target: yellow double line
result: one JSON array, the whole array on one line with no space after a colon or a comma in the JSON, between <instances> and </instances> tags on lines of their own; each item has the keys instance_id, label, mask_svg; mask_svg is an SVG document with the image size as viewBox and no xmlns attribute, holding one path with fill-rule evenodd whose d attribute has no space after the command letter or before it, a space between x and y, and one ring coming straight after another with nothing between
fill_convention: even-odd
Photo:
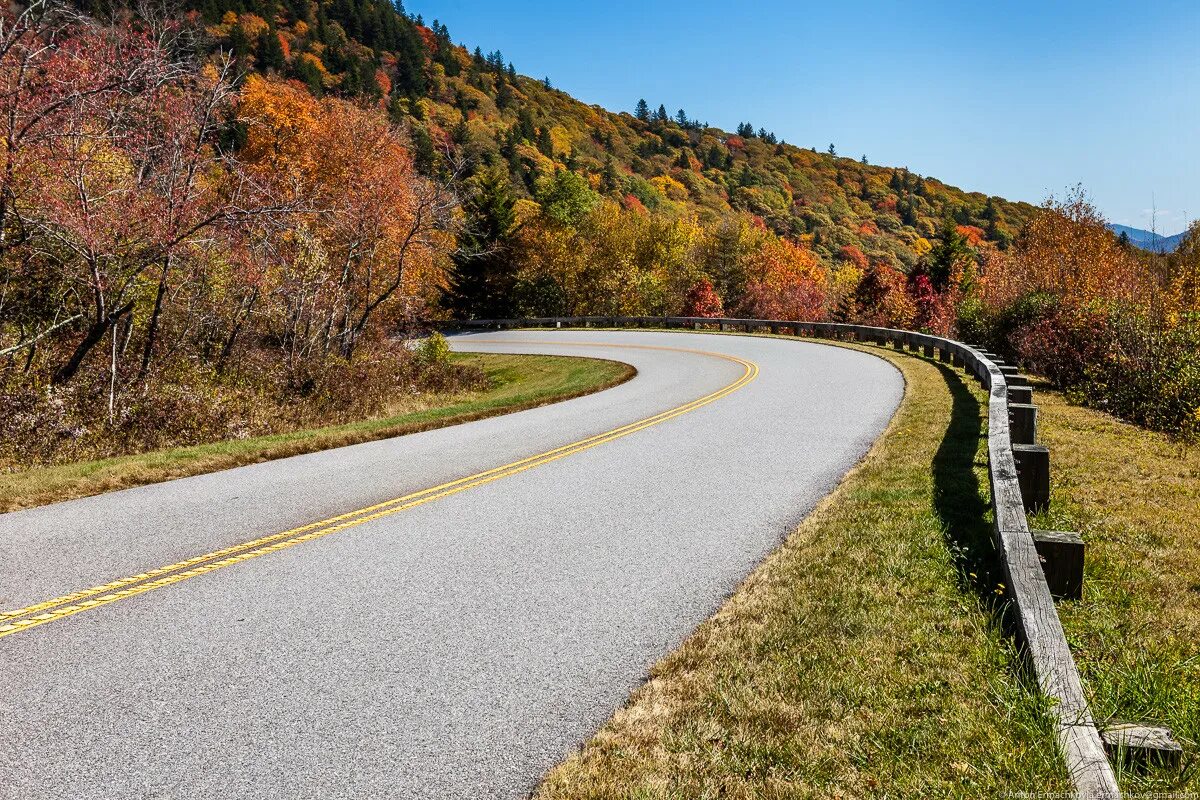
<instances>
[{"instance_id":1,"label":"yellow double line","mask_svg":"<svg viewBox=\"0 0 1200 800\"><path fill-rule=\"evenodd\" d=\"M737 357L705 351L642 345L618 345L627 348L686 352L714 357L740 364L745 370L738 380L704 397L630 424L508 464L358 510L225 548L10 611L0 612L0 638L36 628L42 625L152 591L252 559L323 537L528 470L623 437L697 409L733 393L755 379L758 374L758 365ZM586 346L614 346L595 343Z\"/></svg>"}]
</instances>

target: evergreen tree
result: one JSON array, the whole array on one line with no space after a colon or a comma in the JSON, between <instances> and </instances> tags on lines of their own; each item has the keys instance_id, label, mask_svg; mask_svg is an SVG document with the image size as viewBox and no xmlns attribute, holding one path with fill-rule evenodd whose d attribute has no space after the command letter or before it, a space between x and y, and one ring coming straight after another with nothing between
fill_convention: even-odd
<instances>
[{"instance_id":1,"label":"evergreen tree","mask_svg":"<svg viewBox=\"0 0 1200 800\"><path fill-rule=\"evenodd\" d=\"M687 170L691 170L691 159L686 149L681 149L677 161L677 166L682 169Z\"/></svg>"},{"instance_id":2,"label":"evergreen tree","mask_svg":"<svg viewBox=\"0 0 1200 800\"><path fill-rule=\"evenodd\" d=\"M286 67L286 59L277 32L272 28L263 32L260 36L258 44L257 57L260 68L282 72Z\"/></svg>"},{"instance_id":3,"label":"evergreen tree","mask_svg":"<svg viewBox=\"0 0 1200 800\"><path fill-rule=\"evenodd\" d=\"M689 125L689 120L684 109L679 109L676 115L676 121L679 126L686 129Z\"/></svg>"},{"instance_id":4,"label":"evergreen tree","mask_svg":"<svg viewBox=\"0 0 1200 800\"><path fill-rule=\"evenodd\" d=\"M431 136L423 125L413 124L411 134L414 167L421 173L428 176L433 174L437 159L437 153Z\"/></svg>"},{"instance_id":5,"label":"evergreen tree","mask_svg":"<svg viewBox=\"0 0 1200 800\"><path fill-rule=\"evenodd\" d=\"M543 127L538 131L537 147L540 152L549 158L553 158L554 154L553 149L553 142L548 127Z\"/></svg>"},{"instance_id":6,"label":"evergreen tree","mask_svg":"<svg viewBox=\"0 0 1200 800\"><path fill-rule=\"evenodd\" d=\"M928 254L929 275L934 287L940 291L946 288L954 268L955 264L973 258L973 252L965 236L960 232L954 219L947 217L943 223L939 241Z\"/></svg>"},{"instance_id":7,"label":"evergreen tree","mask_svg":"<svg viewBox=\"0 0 1200 800\"><path fill-rule=\"evenodd\" d=\"M836 156L837 154L835 146L833 143L830 143L827 151L830 156Z\"/></svg>"},{"instance_id":8,"label":"evergreen tree","mask_svg":"<svg viewBox=\"0 0 1200 800\"><path fill-rule=\"evenodd\" d=\"M443 291L442 304L459 319L486 318L503 318L511 315L515 279L515 266L510 258L511 239L518 226L515 211L516 199L507 176L502 169L492 168L480 173L473 181L475 185L463 204L465 226L458 239L458 249L452 256L452 267L447 288Z\"/></svg>"},{"instance_id":9,"label":"evergreen tree","mask_svg":"<svg viewBox=\"0 0 1200 800\"><path fill-rule=\"evenodd\" d=\"M866 154L863 154L860 160L863 165L865 165L869 164L868 158Z\"/></svg>"},{"instance_id":10,"label":"evergreen tree","mask_svg":"<svg viewBox=\"0 0 1200 800\"><path fill-rule=\"evenodd\" d=\"M657 111L655 113L655 119L654 121L662 123L666 122L669 118L664 105L660 104Z\"/></svg>"}]
</instances>

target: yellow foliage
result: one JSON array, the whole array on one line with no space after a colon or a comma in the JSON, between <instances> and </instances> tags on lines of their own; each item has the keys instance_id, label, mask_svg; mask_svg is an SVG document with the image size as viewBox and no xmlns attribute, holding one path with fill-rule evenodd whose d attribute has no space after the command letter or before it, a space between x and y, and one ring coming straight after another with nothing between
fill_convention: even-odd
<instances>
[{"instance_id":1,"label":"yellow foliage","mask_svg":"<svg viewBox=\"0 0 1200 800\"><path fill-rule=\"evenodd\" d=\"M922 257L932 250L932 245L929 240L923 237L918 237L912 244L912 249L918 258Z\"/></svg>"},{"instance_id":2,"label":"yellow foliage","mask_svg":"<svg viewBox=\"0 0 1200 800\"><path fill-rule=\"evenodd\" d=\"M687 189L683 184L671 177L666 175L656 177L651 179L650 183L654 186L665 196L670 200L679 201L686 200L689 195Z\"/></svg>"},{"instance_id":3,"label":"yellow foliage","mask_svg":"<svg viewBox=\"0 0 1200 800\"><path fill-rule=\"evenodd\" d=\"M238 20L240 26L246 34L252 41L257 39L261 34L269 29L269 25L267 21L261 17L251 13L243 13Z\"/></svg>"}]
</instances>

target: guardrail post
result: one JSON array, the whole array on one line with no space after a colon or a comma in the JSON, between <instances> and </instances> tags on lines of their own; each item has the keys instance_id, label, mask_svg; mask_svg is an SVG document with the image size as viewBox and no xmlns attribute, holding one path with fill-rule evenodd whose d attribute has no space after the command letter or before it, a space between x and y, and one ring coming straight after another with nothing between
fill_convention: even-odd
<instances>
[{"instance_id":1,"label":"guardrail post","mask_svg":"<svg viewBox=\"0 0 1200 800\"><path fill-rule=\"evenodd\" d=\"M1050 503L1049 450L1045 446L1033 444L1013 444L1013 453L1018 475L1018 479L1026 513L1046 511Z\"/></svg>"},{"instance_id":2,"label":"guardrail post","mask_svg":"<svg viewBox=\"0 0 1200 800\"><path fill-rule=\"evenodd\" d=\"M1030 530L1052 596L1070 599L1081 599L1084 573L1085 553L1085 543L1077 532L1058 531Z\"/></svg>"},{"instance_id":3,"label":"guardrail post","mask_svg":"<svg viewBox=\"0 0 1200 800\"><path fill-rule=\"evenodd\" d=\"M1017 403L1009 402L1008 407L1009 412L1011 440L1013 444L1034 444L1037 440L1037 406L1026 403Z\"/></svg>"},{"instance_id":4,"label":"guardrail post","mask_svg":"<svg viewBox=\"0 0 1200 800\"><path fill-rule=\"evenodd\" d=\"M934 355L934 345L926 343L922 347L922 353L924 357L933 359Z\"/></svg>"},{"instance_id":5,"label":"guardrail post","mask_svg":"<svg viewBox=\"0 0 1200 800\"><path fill-rule=\"evenodd\" d=\"M953 359L952 355L949 350L942 348L938 348L938 358L940 362L945 363L951 363Z\"/></svg>"},{"instance_id":6,"label":"guardrail post","mask_svg":"<svg viewBox=\"0 0 1200 800\"><path fill-rule=\"evenodd\" d=\"M1032 402L1032 387L1028 386L1014 386L1009 383L1008 390L1008 399L1010 403L1027 404Z\"/></svg>"}]
</instances>

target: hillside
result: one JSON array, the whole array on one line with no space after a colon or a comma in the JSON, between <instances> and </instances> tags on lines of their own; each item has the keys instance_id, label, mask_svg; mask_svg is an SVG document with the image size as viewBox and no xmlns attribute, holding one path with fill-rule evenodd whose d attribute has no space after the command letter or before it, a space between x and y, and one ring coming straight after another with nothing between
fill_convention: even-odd
<instances>
[{"instance_id":1,"label":"hillside","mask_svg":"<svg viewBox=\"0 0 1200 800\"><path fill-rule=\"evenodd\" d=\"M1124 235L1130 244L1149 252L1163 254L1175 252L1186 236L1186 231L1172 236L1164 236L1155 232L1117 224L1109 224L1108 228L1115 234L1119 236Z\"/></svg>"},{"instance_id":2,"label":"hillside","mask_svg":"<svg viewBox=\"0 0 1200 800\"><path fill-rule=\"evenodd\" d=\"M388 5L349 0L306 3L265 0L202 0L194 5L215 45L233 52L246 68L304 81L316 95L328 93L378 105L410 130L419 168L434 172L445 157L467 159L469 172L503 162L519 196L534 195L538 179L564 168L585 176L592 188L632 209L674 217L690 216L707 225L738 211L761 219L773 232L810 248L827 266L865 253L867 259L905 270L915 264L947 217L980 230L975 234L1005 249L1034 211L1033 206L963 191L932 178L778 142L774 135L745 123L736 134L700 124L681 111L629 102L638 113L615 113L582 102L540 80L521 76L498 50L487 54L455 45L445 25L410 17Z\"/></svg>"}]
</instances>

